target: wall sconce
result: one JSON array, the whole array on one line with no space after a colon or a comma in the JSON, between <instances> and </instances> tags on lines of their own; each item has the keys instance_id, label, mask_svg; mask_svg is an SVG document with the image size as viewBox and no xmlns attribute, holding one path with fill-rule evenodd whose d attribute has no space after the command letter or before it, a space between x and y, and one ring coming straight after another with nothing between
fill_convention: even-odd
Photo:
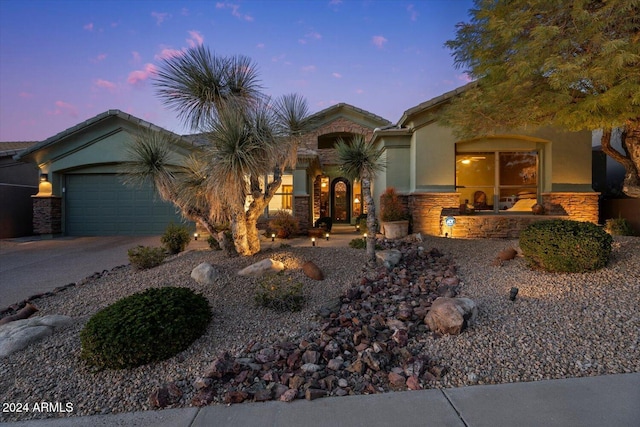
<instances>
[{"instance_id":1,"label":"wall sconce","mask_svg":"<svg viewBox=\"0 0 640 427\"><path fill-rule=\"evenodd\" d=\"M354 200L354 201L355 204L359 204L360 202L359 198L357 196Z\"/></svg>"},{"instance_id":2,"label":"wall sconce","mask_svg":"<svg viewBox=\"0 0 640 427\"><path fill-rule=\"evenodd\" d=\"M329 236L331 235L327 232L325 235L327 241L329 241Z\"/></svg>"},{"instance_id":3,"label":"wall sconce","mask_svg":"<svg viewBox=\"0 0 640 427\"><path fill-rule=\"evenodd\" d=\"M316 244L316 240L315 237L312 237L311 239L312 243L312 247L313 245L315 248Z\"/></svg>"},{"instance_id":4,"label":"wall sconce","mask_svg":"<svg viewBox=\"0 0 640 427\"><path fill-rule=\"evenodd\" d=\"M194 232L193 236L195 241L197 241L199 236L200 235L196 232Z\"/></svg>"},{"instance_id":5,"label":"wall sconce","mask_svg":"<svg viewBox=\"0 0 640 427\"><path fill-rule=\"evenodd\" d=\"M48 180L48 175L43 173L44 174L40 174L40 182L38 186L38 193L34 196L37 197L48 197L52 196L52 185Z\"/></svg>"},{"instance_id":6,"label":"wall sconce","mask_svg":"<svg viewBox=\"0 0 640 427\"><path fill-rule=\"evenodd\" d=\"M271 236L271 241L274 242L275 240L275 233L272 233Z\"/></svg>"}]
</instances>

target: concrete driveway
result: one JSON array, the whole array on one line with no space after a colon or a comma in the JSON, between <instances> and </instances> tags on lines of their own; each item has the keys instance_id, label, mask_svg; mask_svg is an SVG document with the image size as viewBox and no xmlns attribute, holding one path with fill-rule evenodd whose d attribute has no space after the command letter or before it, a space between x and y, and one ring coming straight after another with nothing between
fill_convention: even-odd
<instances>
[{"instance_id":1,"label":"concrete driveway","mask_svg":"<svg viewBox=\"0 0 640 427\"><path fill-rule=\"evenodd\" d=\"M131 237L127 236L109 236L107 237L66 237L44 240L35 237L16 239L0 240L0 311L10 305L23 300L35 294L50 291L57 287L78 282L96 272L100 272L129 263L127 250L138 245L161 246L160 236Z\"/></svg>"}]
</instances>

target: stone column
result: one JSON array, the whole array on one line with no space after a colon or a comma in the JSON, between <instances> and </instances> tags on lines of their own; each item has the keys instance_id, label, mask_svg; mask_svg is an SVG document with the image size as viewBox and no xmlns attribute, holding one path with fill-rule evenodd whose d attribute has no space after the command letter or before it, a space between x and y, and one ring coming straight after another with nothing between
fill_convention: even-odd
<instances>
[{"instance_id":1,"label":"stone column","mask_svg":"<svg viewBox=\"0 0 640 427\"><path fill-rule=\"evenodd\" d=\"M422 233L435 236L441 236L441 231L440 217L443 208L457 208L459 205L460 193L415 193L408 196L408 206L412 221L413 233Z\"/></svg>"},{"instance_id":2,"label":"stone column","mask_svg":"<svg viewBox=\"0 0 640 427\"><path fill-rule=\"evenodd\" d=\"M311 228L310 215L310 195L295 195L294 198L294 213L295 217L298 222L299 232L302 234L307 234L309 228Z\"/></svg>"},{"instance_id":3,"label":"stone column","mask_svg":"<svg viewBox=\"0 0 640 427\"><path fill-rule=\"evenodd\" d=\"M62 234L62 200L60 197L52 196L41 197L37 196L32 196L33 204L33 229L35 234L46 235Z\"/></svg>"}]
</instances>

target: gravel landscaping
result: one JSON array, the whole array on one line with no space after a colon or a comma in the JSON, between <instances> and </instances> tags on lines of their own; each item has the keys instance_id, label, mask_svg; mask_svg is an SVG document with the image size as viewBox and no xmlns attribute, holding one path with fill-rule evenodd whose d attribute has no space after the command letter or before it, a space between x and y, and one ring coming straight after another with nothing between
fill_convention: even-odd
<instances>
[{"instance_id":1,"label":"gravel landscaping","mask_svg":"<svg viewBox=\"0 0 640 427\"><path fill-rule=\"evenodd\" d=\"M225 258L221 252L194 251L174 256L157 268L143 271L122 267L56 294L34 301L40 310L36 315L60 314L74 317L74 323L26 349L0 360L0 402L25 403L56 402L73 404L73 412L0 412L0 422L59 416L103 414L151 409L149 395L166 383L175 383L184 394L174 406L189 406L197 392L195 383L224 350L236 357L246 352L248 347L258 348L285 341L293 342L308 331L318 331L324 319L315 316L319 308L338 297L373 273L363 271L365 251L348 248L284 247L263 252L251 258ZM427 237L421 242L411 243L428 251L435 248L456 266L460 295L475 301L478 306L478 318L474 324L458 336L436 336L420 324L412 330L410 348L412 353L443 369L444 375L433 377L428 387L452 387L635 372L640 372L640 237L615 237L612 256L607 268L587 274L554 274L530 270L522 257L496 265L494 259L501 250L518 244L516 240L462 240ZM106 370L95 372L79 360L80 346L79 332L95 312L124 297L151 287L188 286L208 299L213 311L213 319L204 335L185 351L166 361L123 371ZM291 279L302 283L307 305L298 313L280 313L257 307L253 304L258 279L237 276L235 272L266 257L283 262ZM223 273L213 286L200 285L190 278L191 269L204 261L212 264ZM315 281L305 276L299 267L310 259L325 273L325 281ZM511 287L520 288L515 302L508 299ZM401 272L395 272L387 277L403 276ZM374 275L383 275L381 266Z\"/></svg>"}]
</instances>

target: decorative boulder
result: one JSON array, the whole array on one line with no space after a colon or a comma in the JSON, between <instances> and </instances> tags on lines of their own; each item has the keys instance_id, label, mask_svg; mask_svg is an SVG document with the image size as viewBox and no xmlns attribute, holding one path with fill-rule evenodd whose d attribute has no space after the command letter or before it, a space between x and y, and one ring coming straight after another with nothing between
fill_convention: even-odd
<instances>
[{"instance_id":1,"label":"decorative boulder","mask_svg":"<svg viewBox=\"0 0 640 427\"><path fill-rule=\"evenodd\" d=\"M425 317L424 321L431 331L443 334L457 335L467 326L475 321L477 314L477 308L475 302L467 298L452 298L440 297L434 301L429 311Z\"/></svg>"},{"instance_id":2,"label":"decorative boulder","mask_svg":"<svg viewBox=\"0 0 640 427\"><path fill-rule=\"evenodd\" d=\"M72 318L67 316L57 315L47 315L49 316L35 317L27 319L16 320L7 324L0 326L0 358L8 356L47 336L52 334L56 328L66 326L72 322Z\"/></svg>"},{"instance_id":3,"label":"decorative boulder","mask_svg":"<svg viewBox=\"0 0 640 427\"><path fill-rule=\"evenodd\" d=\"M324 275L323 273L317 265L311 261L307 261L304 265L303 263L302 269L305 275L315 280L316 280L320 281L324 279Z\"/></svg>"},{"instance_id":4,"label":"decorative boulder","mask_svg":"<svg viewBox=\"0 0 640 427\"><path fill-rule=\"evenodd\" d=\"M200 264L191 271L191 277L197 282L201 284L210 285L214 284L215 280L219 275L219 272L210 264L205 262Z\"/></svg>"},{"instance_id":5,"label":"decorative boulder","mask_svg":"<svg viewBox=\"0 0 640 427\"><path fill-rule=\"evenodd\" d=\"M385 267L389 268L393 267L399 263L402 257L402 253L397 249L390 249L388 250L376 251L376 258L382 262Z\"/></svg>"},{"instance_id":6,"label":"decorative boulder","mask_svg":"<svg viewBox=\"0 0 640 427\"><path fill-rule=\"evenodd\" d=\"M279 261L275 261L268 258L248 266L238 272L238 275L245 276L251 276L258 277L262 276L266 274L277 273L284 270L284 264Z\"/></svg>"},{"instance_id":7,"label":"decorative boulder","mask_svg":"<svg viewBox=\"0 0 640 427\"><path fill-rule=\"evenodd\" d=\"M180 398L182 397L183 393L179 387L175 383L170 383L159 388L153 391L149 397L149 401L151 406L155 408L164 408L175 403L179 402Z\"/></svg>"},{"instance_id":8,"label":"decorative boulder","mask_svg":"<svg viewBox=\"0 0 640 427\"><path fill-rule=\"evenodd\" d=\"M498 258L502 261L506 261L514 259L517 255L518 253L516 249L512 247L505 249L498 253Z\"/></svg>"}]
</instances>

